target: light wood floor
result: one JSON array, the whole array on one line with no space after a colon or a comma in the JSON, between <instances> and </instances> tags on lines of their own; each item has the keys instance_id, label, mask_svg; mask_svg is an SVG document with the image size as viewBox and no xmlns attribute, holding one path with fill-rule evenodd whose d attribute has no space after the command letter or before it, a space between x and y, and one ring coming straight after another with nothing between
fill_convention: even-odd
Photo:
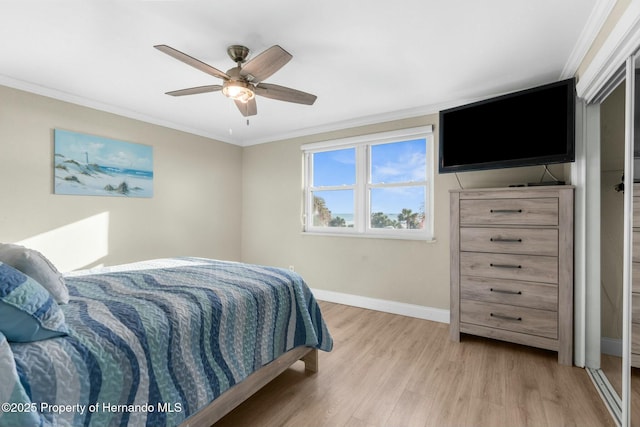
<instances>
[{"instance_id":1,"label":"light wood floor","mask_svg":"<svg viewBox=\"0 0 640 427\"><path fill-rule=\"evenodd\" d=\"M615 426L613 421L584 369L557 365L557 353L464 335L461 344L449 341L448 325L341 305L321 302L323 314L334 339L334 350L330 353L320 352L320 371L315 374L306 374L300 361L250 399L217 423L216 427L231 426L353 427L368 426L472 426L476 427L523 426Z\"/></svg>"}]
</instances>

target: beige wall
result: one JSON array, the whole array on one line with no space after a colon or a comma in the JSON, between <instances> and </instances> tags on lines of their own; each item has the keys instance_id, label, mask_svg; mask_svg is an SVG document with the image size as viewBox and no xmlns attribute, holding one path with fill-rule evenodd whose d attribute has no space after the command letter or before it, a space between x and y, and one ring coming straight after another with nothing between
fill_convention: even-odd
<instances>
[{"instance_id":1,"label":"beige wall","mask_svg":"<svg viewBox=\"0 0 640 427\"><path fill-rule=\"evenodd\" d=\"M332 132L243 148L0 86L0 192L3 196L3 208L0 212L0 241L22 243L42 251L64 271L102 264L109 265L157 257L191 255L296 268L313 288L443 309L449 308L449 189L459 188L455 175L434 175L435 242L428 242L365 238L311 236L302 234L302 153L299 147L305 143L431 124L435 125L434 169L437 161L438 115L434 115ZM103 197L62 196L53 194L53 131L59 128L154 146L154 197L150 199ZM501 186L540 180L542 167L532 167L457 174L464 188ZM564 169L561 165L550 168L559 179L564 178Z\"/></svg>"},{"instance_id":2,"label":"beige wall","mask_svg":"<svg viewBox=\"0 0 640 427\"><path fill-rule=\"evenodd\" d=\"M241 179L242 149L236 146L48 98L0 86L0 192L2 199L0 214L0 242L23 242L44 252L63 271L101 264L109 265L159 257L188 255L237 260L240 256ZM154 197L149 199L89 196L66 196L53 194L53 128L64 129L154 146Z\"/></svg>"},{"instance_id":3,"label":"beige wall","mask_svg":"<svg viewBox=\"0 0 640 427\"><path fill-rule=\"evenodd\" d=\"M349 237L334 237L303 234L301 220L302 208L303 170L301 144L431 124L435 125L434 167L437 172L438 115L430 115L417 118L356 128L248 147L243 150L243 190L242 261L287 267L292 264L312 288L443 309L449 309L449 190L459 186L454 174L434 174L435 242ZM541 166L490 171L459 173L459 177L464 188L501 186L538 181L544 170ZM559 179L563 179L565 168L560 164L550 168Z\"/></svg>"}]
</instances>

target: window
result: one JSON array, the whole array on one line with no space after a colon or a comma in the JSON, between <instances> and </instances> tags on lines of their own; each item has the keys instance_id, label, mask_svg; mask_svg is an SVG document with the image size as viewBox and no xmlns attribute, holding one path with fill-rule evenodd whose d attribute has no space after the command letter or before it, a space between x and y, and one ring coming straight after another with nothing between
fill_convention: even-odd
<instances>
[{"instance_id":1,"label":"window","mask_svg":"<svg viewBox=\"0 0 640 427\"><path fill-rule=\"evenodd\" d=\"M432 126L415 128L345 139L302 145L305 161L305 232L416 239L432 239Z\"/></svg>"}]
</instances>

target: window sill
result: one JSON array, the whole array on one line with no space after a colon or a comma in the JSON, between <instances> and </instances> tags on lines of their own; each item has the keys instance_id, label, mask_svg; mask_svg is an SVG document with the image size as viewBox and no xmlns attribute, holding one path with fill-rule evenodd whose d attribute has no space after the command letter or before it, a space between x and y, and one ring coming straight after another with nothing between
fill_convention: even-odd
<instances>
[{"instance_id":1,"label":"window sill","mask_svg":"<svg viewBox=\"0 0 640 427\"><path fill-rule=\"evenodd\" d=\"M328 232L306 231L300 232L304 236L314 236L333 237L356 238L374 239L393 240L421 241L425 243L436 243L438 240L433 237L428 237L421 235L413 235L405 236L386 234L375 234L353 233Z\"/></svg>"}]
</instances>

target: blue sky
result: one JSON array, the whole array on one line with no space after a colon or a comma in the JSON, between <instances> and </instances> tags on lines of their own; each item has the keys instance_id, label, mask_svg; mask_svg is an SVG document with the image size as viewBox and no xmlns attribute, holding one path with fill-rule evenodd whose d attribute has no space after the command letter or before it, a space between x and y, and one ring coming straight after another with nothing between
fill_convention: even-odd
<instances>
[{"instance_id":1,"label":"blue sky","mask_svg":"<svg viewBox=\"0 0 640 427\"><path fill-rule=\"evenodd\" d=\"M425 181L426 161L426 145L424 139L418 139L403 142L375 145L371 147L371 177L372 183L391 183ZM356 154L355 147L333 151L314 153L314 186L330 186L351 185L355 183L356 176L355 172ZM424 209L424 190L419 187L398 188L376 189L372 195L372 212L398 213L404 208L409 208L416 212ZM334 214L343 213L353 213L353 192L349 190L325 191L316 195L324 198L328 207Z\"/></svg>"},{"instance_id":2,"label":"blue sky","mask_svg":"<svg viewBox=\"0 0 640 427\"><path fill-rule=\"evenodd\" d=\"M315 153L313 166L314 170L314 186L326 186L351 185L355 183L355 148L349 148L340 150Z\"/></svg>"}]
</instances>

